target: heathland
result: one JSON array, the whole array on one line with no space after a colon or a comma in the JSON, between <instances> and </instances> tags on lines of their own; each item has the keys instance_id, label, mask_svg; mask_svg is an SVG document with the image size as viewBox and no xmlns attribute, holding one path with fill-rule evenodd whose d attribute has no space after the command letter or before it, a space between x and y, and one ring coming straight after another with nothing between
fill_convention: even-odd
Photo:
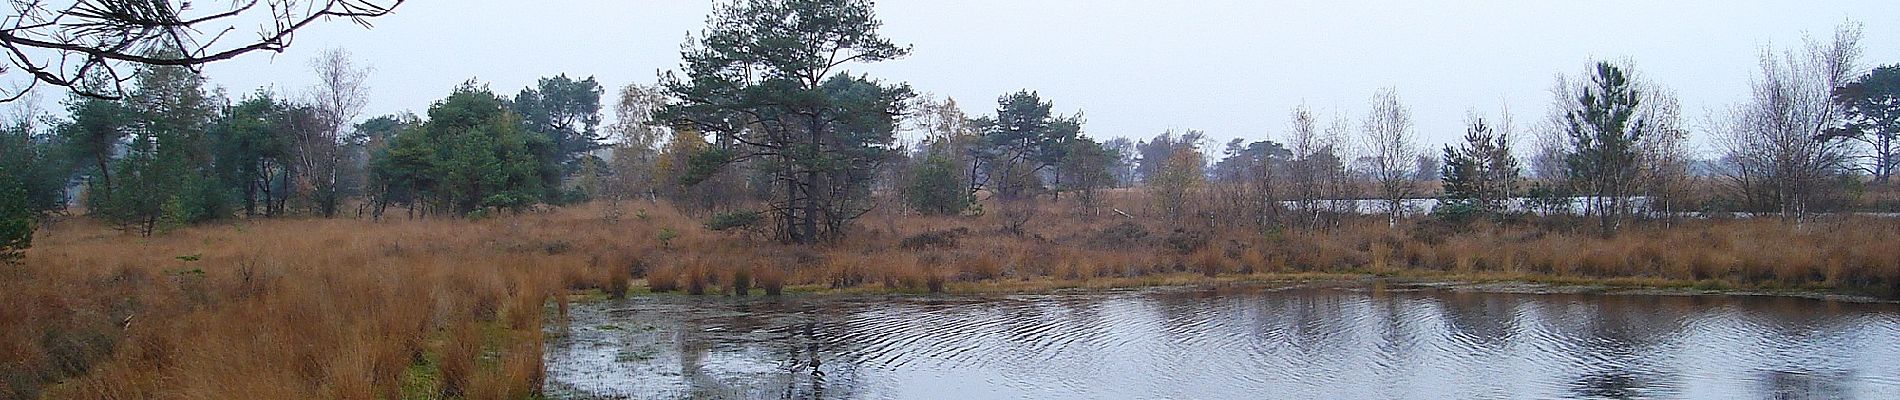
<instances>
[{"instance_id":1,"label":"heathland","mask_svg":"<svg viewBox=\"0 0 1900 400\"><path fill-rule=\"evenodd\" d=\"M1375 276L1467 281L1533 281L1591 285L1848 293L1891 297L1900 287L1900 246L1900 221L1873 217L1823 217L1794 222L1777 219L1649 221L1607 237L1570 218L1479 221L1452 228L1443 221L1348 217L1325 229L1277 231L1217 228L1208 223L1168 223L1115 212L1142 207L1144 195L1112 191L1102 214L1085 213L1067 203L1044 203L1026 229L1011 232L1000 215L926 216L893 212L868 214L845 240L821 246L786 245L755 233L711 230L664 202L601 203L472 219L267 219L186 227L162 236L138 237L83 218L49 225L23 264L0 270L0 353L0 388L11 396L69 398L523 398L539 392L545 324L560 324L569 302L648 295L791 296L868 292L937 293L1050 290L1055 288L1357 278Z\"/></svg>"}]
</instances>

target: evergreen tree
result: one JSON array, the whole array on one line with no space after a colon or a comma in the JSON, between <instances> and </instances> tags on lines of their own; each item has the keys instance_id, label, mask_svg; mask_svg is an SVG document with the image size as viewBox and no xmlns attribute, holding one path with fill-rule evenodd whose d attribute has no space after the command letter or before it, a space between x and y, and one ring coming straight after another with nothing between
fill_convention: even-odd
<instances>
[{"instance_id":1,"label":"evergreen tree","mask_svg":"<svg viewBox=\"0 0 1900 400\"><path fill-rule=\"evenodd\" d=\"M1521 170L1512 154L1508 136L1500 135L1481 118L1472 121L1460 146L1447 145L1443 148L1442 163L1440 174L1443 184L1445 204L1440 207L1454 207L1448 211L1460 213L1464 212L1497 213L1505 210L1506 202L1514 195Z\"/></svg>"},{"instance_id":2,"label":"evergreen tree","mask_svg":"<svg viewBox=\"0 0 1900 400\"><path fill-rule=\"evenodd\" d=\"M678 100L661 110L657 119L690 127L714 136L712 150L696 164L718 167L749 165L770 174L771 203L769 211L780 240L796 243L813 243L840 238L847 223L869 210L869 181L892 147L897 116L904 114L906 103L914 95L908 85L889 85L839 70L848 64L886 61L907 55L910 50L881 36L871 3L863 0L757 0L717 5L705 33L682 47L684 79L669 73L661 80L668 93Z\"/></svg>"},{"instance_id":3,"label":"evergreen tree","mask_svg":"<svg viewBox=\"0 0 1900 400\"><path fill-rule=\"evenodd\" d=\"M1566 160L1567 174L1580 193L1589 197L1589 214L1598 218L1600 229L1606 234L1617 230L1622 219L1631 212L1630 195L1634 192L1639 170L1637 145L1648 131L1647 123L1637 113L1641 98L1628 75L1619 67L1606 62L1596 64L1590 84L1578 91L1577 106L1564 115L1570 146Z\"/></svg>"},{"instance_id":4,"label":"evergreen tree","mask_svg":"<svg viewBox=\"0 0 1900 400\"><path fill-rule=\"evenodd\" d=\"M546 136L527 131L516 114L506 108L503 100L484 87L470 81L458 87L449 97L434 104L428 111L429 120L415 129L399 131L391 140L389 147L373 164L373 173L387 190L404 187L437 211L466 215L492 209L515 210L556 197L559 182L547 180L548 176L558 176L548 158L554 154L552 141Z\"/></svg>"}]
</instances>

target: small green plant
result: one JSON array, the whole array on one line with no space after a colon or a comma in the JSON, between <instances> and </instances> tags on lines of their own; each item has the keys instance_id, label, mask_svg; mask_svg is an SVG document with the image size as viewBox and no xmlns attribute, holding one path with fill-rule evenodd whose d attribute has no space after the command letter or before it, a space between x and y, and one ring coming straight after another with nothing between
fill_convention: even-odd
<instances>
[{"instance_id":1,"label":"small green plant","mask_svg":"<svg viewBox=\"0 0 1900 400\"><path fill-rule=\"evenodd\" d=\"M664 248L670 248L670 241L678 237L679 233L672 228L668 227L669 228L662 228L656 237L662 244Z\"/></svg>"},{"instance_id":2,"label":"small green plant","mask_svg":"<svg viewBox=\"0 0 1900 400\"><path fill-rule=\"evenodd\" d=\"M645 221L649 220L650 216L647 210L643 208L637 210L635 214L635 218L641 221Z\"/></svg>"}]
</instances>

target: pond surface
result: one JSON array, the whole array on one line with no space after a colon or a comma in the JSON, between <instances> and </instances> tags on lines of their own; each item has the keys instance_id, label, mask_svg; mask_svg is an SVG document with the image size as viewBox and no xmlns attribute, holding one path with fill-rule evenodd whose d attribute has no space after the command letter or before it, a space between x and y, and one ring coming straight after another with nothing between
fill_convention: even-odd
<instances>
[{"instance_id":1,"label":"pond surface","mask_svg":"<svg viewBox=\"0 0 1900 400\"><path fill-rule=\"evenodd\" d=\"M1434 398L1765 398L1900 399L1900 306L1775 297L1518 294L1421 289L1231 287L995 296L904 297L900 296L751 298L661 296L576 304L566 325L551 324L547 360L549 393L562 398L924 398L1129 399L1318 398L1343 399Z\"/></svg>"}]
</instances>

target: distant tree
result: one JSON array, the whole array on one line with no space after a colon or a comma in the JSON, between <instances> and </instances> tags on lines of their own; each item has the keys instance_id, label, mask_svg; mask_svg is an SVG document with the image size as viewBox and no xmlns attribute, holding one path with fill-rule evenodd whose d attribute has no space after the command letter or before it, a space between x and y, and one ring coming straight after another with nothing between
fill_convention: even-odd
<instances>
[{"instance_id":1,"label":"distant tree","mask_svg":"<svg viewBox=\"0 0 1900 400\"><path fill-rule=\"evenodd\" d=\"M1147 179L1146 187L1157 210L1171 223L1178 223L1190 211L1189 200L1205 182L1204 157L1191 141L1188 145L1176 147L1174 152L1165 163L1159 165L1154 173Z\"/></svg>"},{"instance_id":2,"label":"distant tree","mask_svg":"<svg viewBox=\"0 0 1900 400\"><path fill-rule=\"evenodd\" d=\"M1415 195L1417 190L1414 180L1417 154L1410 109L1403 104L1394 88L1380 89L1371 102L1372 107L1363 124L1363 129L1370 154L1369 174L1376 182L1391 223L1395 224L1404 213L1405 200Z\"/></svg>"},{"instance_id":3,"label":"distant tree","mask_svg":"<svg viewBox=\"0 0 1900 400\"><path fill-rule=\"evenodd\" d=\"M139 74L120 70L128 65L185 67L196 73L202 64L229 59L255 51L280 52L290 46L296 32L323 20L346 19L367 27L371 18L385 16L405 0L331 0L307 3L287 0L255 1L235 1L228 4L195 4L189 1L102 0L57 2L10 0L11 13L0 25L0 44L10 56L11 69L0 65L0 74L17 69L31 80L26 88L12 93L0 92L0 103L19 99L38 83L69 88L81 95L113 101L129 93L122 84L136 80ZM255 39L241 40L230 34L250 26L258 26ZM170 52L149 52L161 48L177 49Z\"/></svg>"},{"instance_id":4,"label":"distant tree","mask_svg":"<svg viewBox=\"0 0 1900 400\"><path fill-rule=\"evenodd\" d=\"M1058 191L1073 191L1078 193L1077 200L1085 216L1099 214L1099 208L1102 202L1098 194L1099 190L1113 187L1117 184L1116 173L1118 162L1124 158L1119 151L1109 148L1087 136L1079 136L1068 142L1060 170L1067 171L1069 178L1061 182Z\"/></svg>"},{"instance_id":5,"label":"distant tree","mask_svg":"<svg viewBox=\"0 0 1900 400\"><path fill-rule=\"evenodd\" d=\"M961 213L971 205L973 200L958 178L959 165L943 154L929 154L916 167L909 184L905 189L905 199L908 206L925 214L944 215L955 215Z\"/></svg>"},{"instance_id":6,"label":"distant tree","mask_svg":"<svg viewBox=\"0 0 1900 400\"><path fill-rule=\"evenodd\" d=\"M51 137L36 127L35 120L41 116L32 108L28 107L18 117L0 127L0 264L16 262L23 256L22 251L31 246L34 232L40 219L44 214L62 209L65 204L65 170Z\"/></svg>"},{"instance_id":7,"label":"distant tree","mask_svg":"<svg viewBox=\"0 0 1900 400\"><path fill-rule=\"evenodd\" d=\"M291 177L293 138L289 131L293 122L289 117L291 106L274 97L272 93L261 90L230 108L213 132L217 137L219 167L223 180L240 191L245 216L275 216L279 214L281 201L286 195L290 185L286 180ZM258 210L261 203L263 211Z\"/></svg>"},{"instance_id":8,"label":"distant tree","mask_svg":"<svg viewBox=\"0 0 1900 400\"><path fill-rule=\"evenodd\" d=\"M1474 118L1470 122L1463 142L1457 146L1447 145L1443 148L1441 173L1445 202L1444 206L1490 214L1505 211L1506 201L1515 195L1521 170L1512 152L1510 137L1496 131L1481 118Z\"/></svg>"},{"instance_id":9,"label":"distant tree","mask_svg":"<svg viewBox=\"0 0 1900 400\"><path fill-rule=\"evenodd\" d=\"M318 83L311 88L309 111L313 113L315 124L293 130L297 135L295 144L299 191L305 193L314 212L322 217L332 217L336 215L342 203L356 188L345 187L347 183L362 181L355 173L356 169L347 164L354 150L362 144L362 139L350 132L353 122L367 105L369 89L366 82L370 69L356 65L349 51L341 48L332 48L321 53L310 64Z\"/></svg>"},{"instance_id":10,"label":"distant tree","mask_svg":"<svg viewBox=\"0 0 1900 400\"><path fill-rule=\"evenodd\" d=\"M67 120L56 124L54 130L63 157L71 163L77 175L84 177L89 201L106 201L110 195L109 188L114 187L111 164L124 139L132 132L132 113L119 101L98 99L72 94L64 102L67 113Z\"/></svg>"},{"instance_id":11,"label":"distant tree","mask_svg":"<svg viewBox=\"0 0 1900 400\"><path fill-rule=\"evenodd\" d=\"M589 152L605 147L606 135L599 131L601 102L603 90L593 77L575 81L563 74L553 77L541 78L536 86L524 89L514 97L511 106L527 125L529 130L548 136L556 145L552 160L560 166L562 171L570 173L578 169L582 158L590 157ZM559 179L554 176L547 179Z\"/></svg>"},{"instance_id":12,"label":"distant tree","mask_svg":"<svg viewBox=\"0 0 1900 400\"><path fill-rule=\"evenodd\" d=\"M1290 135L1287 139L1290 153L1288 176L1291 199L1301 213L1302 227L1319 228L1322 215L1320 200L1326 197L1326 177L1329 172L1322 161L1330 150L1331 144L1318 128L1316 117L1304 104L1292 110L1290 114Z\"/></svg>"},{"instance_id":13,"label":"distant tree","mask_svg":"<svg viewBox=\"0 0 1900 400\"><path fill-rule=\"evenodd\" d=\"M1282 184L1287 178L1286 172L1293 153L1283 145L1272 141L1257 141L1249 143L1238 138L1229 142L1223 151L1223 158L1215 163L1213 176L1216 181L1210 188L1214 198L1210 202L1218 208L1210 218L1232 224L1246 223L1261 226L1278 222L1281 208L1280 197L1283 191Z\"/></svg>"},{"instance_id":14,"label":"distant tree","mask_svg":"<svg viewBox=\"0 0 1900 400\"><path fill-rule=\"evenodd\" d=\"M517 209L550 199L555 195L558 183L545 180L552 165L545 158L552 153L553 143L545 136L526 131L518 116L506 108L503 100L471 80L461 85L448 97L430 107L427 121L415 129L400 131L392 140L386 152L373 163L374 173L391 187L406 187L436 210L460 216L486 210Z\"/></svg>"},{"instance_id":15,"label":"distant tree","mask_svg":"<svg viewBox=\"0 0 1900 400\"><path fill-rule=\"evenodd\" d=\"M611 147L613 151L612 158L608 163L609 177L604 189L610 202L646 195L650 197L660 182L656 181L654 167L659 154L658 147L669 134L670 130L654 122L653 113L668 102L660 87L636 84L629 84L622 89L615 106L616 122L607 128L608 135L618 139Z\"/></svg>"},{"instance_id":16,"label":"distant tree","mask_svg":"<svg viewBox=\"0 0 1900 400\"><path fill-rule=\"evenodd\" d=\"M215 167L214 138L209 131L217 116L216 101L202 89L203 77L183 67L150 66L141 68L136 88L123 101L131 140L126 143L124 156L109 164L111 185L88 187L88 211L107 221L144 235L153 234L160 229L223 218L233 213L230 192L220 183Z\"/></svg>"},{"instance_id":17,"label":"distant tree","mask_svg":"<svg viewBox=\"0 0 1900 400\"><path fill-rule=\"evenodd\" d=\"M908 116L913 128L925 134L920 144L924 157L941 156L960 166L956 171L956 183L967 192L966 196L973 196L982 188L980 178L982 165L983 137L977 121L970 118L963 112L954 99L939 100L927 95L918 98L914 107L915 111Z\"/></svg>"},{"instance_id":18,"label":"distant tree","mask_svg":"<svg viewBox=\"0 0 1900 400\"><path fill-rule=\"evenodd\" d=\"M380 220L390 205L406 205L413 218L417 199L415 191L417 180L423 178L413 173L421 171L388 164L393 160L389 157L390 146L395 138L417 128L422 122L414 114L393 114L372 118L356 125L355 130L364 142L366 174L363 190L368 199L367 207L373 219Z\"/></svg>"},{"instance_id":19,"label":"distant tree","mask_svg":"<svg viewBox=\"0 0 1900 400\"><path fill-rule=\"evenodd\" d=\"M1420 154L1415 156L1412 169L1413 175L1413 179L1421 184L1441 180L1440 169L1441 166L1439 158L1424 154Z\"/></svg>"},{"instance_id":20,"label":"distant tree","mask_svg":"<svg viewBox=\"0 0 1900 400\"><path fill-rule=\"evenodd\" d=\"M1848 111L1833 99L1836 89L1848 85L1860 55L1860 24L1848 23L1839 27L1831 41L1823 42L1809 38L1805 51L1780 54L1765 49L1761 57L1761 75L1753 81L1751 98L1733 109L1718 141L1724 149L1725 175L1740 200L1749 210L1777 212L1786 217L1798 217L1825 207L1829 198L1840 194L1829 184L1843 177L1851 167L1851 157L1846 142L1830 139L1828 132L1844 123Z\"/></svg>"},{"instance_id":21,"label":"distant tree","mask_svg":"<svg viewBox=\"0 0 1900 400\"><path fill-rule=\"evenodd\" d=\"M1137 159L1138 155L1135 142L1127 137L1116 137L1100 144L1106 150L1117 157L1110 163L1110 169L1114 178L1114 187L1132 187L1139 181L1136 171Z\"/></svg>"},{"instance_id":22,"label":"distant tree","mask_svg":"<svg viewBox=\"0 0 1900 400\"><path fill-rule=\"evenodd\" d=\"M1871 72L1835 90L1834 95L1835 102L1846 110L1846 124L1827 133L1831 139L1856 141L1867 148L1867 171L1876 182L1889 182L1900 160L1900 122L1900 65L1890 65L1876 68Z\"/></svg>"},{"instance_id":23,"label":"distant tree","mask_svg":"<svg viewBox=\"0 0 1900 400\"><path fill-rule=\"evenodd\" d=\"M1002 201L1012 201L1035 196L1047 187L1041 178L1044 171L1052 171L1056 186L1060 187L1062 159L1067 156L1069 143L1080 135L1081 123L1079 116L1063 116L1052 113L1053 105L1034 92L1024 90L999 97L996 116L981 118L973 122L982 133L982 142L979 146L978 157L983 162L985 175L989 177L986 186Z\"/></svg>"},{"instance_id":24,"label":"distant tree","mask_svg":"<svg viewBox=\"0 0 1900 400\"><path fill-rule=\"evenodd\" d=\"M1163 173L1162 170L1167 167L1175 155L1184 150L1192 150L1195 154L1199 154L1200 142L1207 139L1205 132L1197 130L1188 130L1178 134L1171 130L1162 133L1148 140L1139 142L1134 145L1137 155L1135 172L1144 183L1150 179Z\"/></svg>"},{"instance_id":25,"label":"distant tree","mask_svg":"<svg viewBox=\"0 0 1900 400\"><path fill-rule=\"evenodd\" d=\"M759 0L717 4L705 32L682 47L684 79L668 72L661 83L677 101L662 109L659 119L714 135L720 153L698 158L716 169L758 160L757 167L770 175L772 200L768 210L779 238L787 242L809 244L841 238L848 223L869 210L869 178L891 150L897 118L913 95L908 85L890 85L862 76L853 76L838 70L847 64L877 62L903 57L911 51L881 36L871 3L863 0Z\"/></svg>"},{"instance_id":26,"label":"distant tree","mask_svg":"<svg viewBox=\"0 0 1900 400\"><path fill-rule=\"evenodd\" d=\"M1586 213L1598 219L1600 230L1606 234L1617 232L1622 221L1633 211L1630 197L1635 194L1641 169L1638 145L1650 131L1647 120L1638 112L1643 98L1636 88L1634 81L1623 68L1607 62L1600 62L1595 65L1589 84L1578 89L1577 106L1566 117L1569 144L1566 161L1566 174L1579 194L1588 196Z\"/></svg>"}]
</instances>

